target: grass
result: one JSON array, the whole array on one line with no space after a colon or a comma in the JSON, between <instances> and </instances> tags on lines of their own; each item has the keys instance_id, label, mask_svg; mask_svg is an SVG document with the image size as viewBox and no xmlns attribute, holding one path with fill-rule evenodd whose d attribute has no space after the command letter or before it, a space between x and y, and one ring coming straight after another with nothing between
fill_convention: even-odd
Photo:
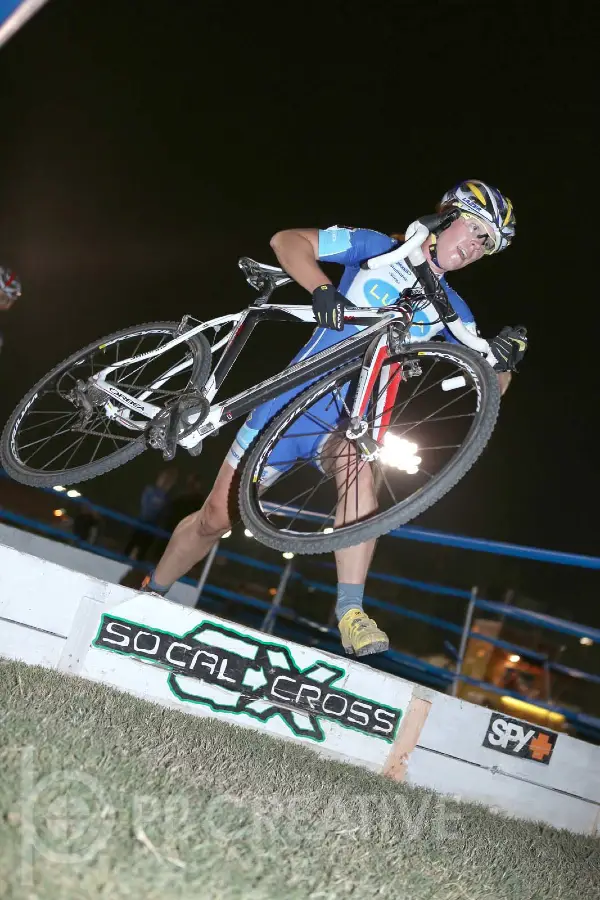
<instances>
[{"instance_id":1,"label":"grass","mask_svg":"<svg viewBox=\"0 0 600 900\"><path fill-rule=\"evenodd\" d=\"M497 816L478 806L445 801L433 793L396 784L355 767L321 760L312 751L234 726L171 711L90 682L19 663L1 662L0 675L0 897L46 900L109 898L249 900L333 900L337 898L401 898L405 900L541 900L597 897L600 880L599 841Z\"/></svg>"}]
</instances>

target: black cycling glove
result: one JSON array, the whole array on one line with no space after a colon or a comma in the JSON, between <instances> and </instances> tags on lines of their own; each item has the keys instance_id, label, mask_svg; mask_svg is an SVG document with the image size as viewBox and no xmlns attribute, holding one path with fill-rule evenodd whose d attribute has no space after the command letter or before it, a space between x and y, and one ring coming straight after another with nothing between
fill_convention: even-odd
<instances>
[{"instance_id":1,"label":"black cycling glove","mask_svg":"<svg viewBox=\"0 0 600 900\"><path fill-rule=\"evenodd\" d=\"M333 330L342 331L344 327L344 298L335 288L332 284L325 284L316 288L312 294L312 304L316 320L319 326Z\"/></svg>"},{"instance_id":2,"label":"black cycling glove","mask_svg":"<svg viewBox=\"0 0 600 900\"><path fill-rule=\"evenodd\" d=\"M497 361L493 368L499 372L516 371L516 366L522 361L528 346L527 331L524 326L518 326L514 328L506 325L495 338L490 341L490 347Z\"/></svg>"}]
</instances>

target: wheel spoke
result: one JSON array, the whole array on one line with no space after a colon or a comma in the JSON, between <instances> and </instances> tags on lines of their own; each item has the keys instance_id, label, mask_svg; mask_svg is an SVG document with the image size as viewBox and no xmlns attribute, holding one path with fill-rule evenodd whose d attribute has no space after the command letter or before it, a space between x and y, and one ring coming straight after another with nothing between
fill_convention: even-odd
<instances>
[{"instance_id":1,"label":"wheel spoke","mask_svg":"<svg viewBox=\"0 0 600 900\"><path fill-rule=\"evenodd\" d=\"M456 415L436 417L435 421L436 423L441 422L456 420L464 418L473 418L476 416L476 412L471 413L457 414ZM408 421L404 421L401 423L402 427L409 426L416 426L420 424L425 420L419 418L418 420Z\"/></svg>"},{"instance_id":2,"label":"wheel spoke","mask_svg":"<svg viewBox=\"0 0 600 900\"><path fill-rule=\"evenodd\" d=\"M130 356L133 357L137 356L140 348L144 340L145 336L146 335L142 335L139 339L134 351Z\"/></svg>"},{"instance_id":3,"label":"wheel spoke","mask_svg":"<svg viewBox=\"0 0 600 900\"><path fill-rule=\"evenodd\" d=\"M341 395L338 388L336 392L335 389L332 393L340 401L344 411L350 420L351 417L351 411L348 407L344 399ZM338 409L339 412L339 406Z\"/></svg>"},{"instance_id":4,"label":"wheel spoke","mask_svg":"<svg viewBox=\"0 0 600 900\"><path fill-rule=\"evenodd\" d=\"M385 467L376 460L379 473L393 501L394 505L398 505L398 501L392 489L385 471Z\"/></svg>"},{"instance_id":5,"label":"wheel spoke","mask_svg":"<svg viewBox=\"0 0 600 900\"><path fill-rule=\"evenodd\" d=\"M438 362L438 358L434 358L433 364L428 370L424 377L417 382L409 397L404 400L395 415L389 426L390 428L394 426L410 402L418 397L422 397L426 393L440 384L444 381L453 376L454 372L460 371L455 364L450 374L446 373L437 381L424 388L424 384ZM377 395L371 401L371 409L366 418L372 424L395 408L395 403L391 405L375 416L376 406L380 397L388 390L390 382L397 376L390 375L385 385L379 390ZM420 424L419 421L414 424ZM465 396L464 392L461 396Z\"/></svg>"},{"instance_id":6,"label":"wheel spoke","mask_svg":"<svg viewBox=\"0 0 600 900\"><path fill-rule=\"evenodd\" d=\"M47 410L49 411L44 410L38 411L34 410L30 410L27 412L27 416L36 415L49 415L53 414L62 415L69 415L71 411L65 412L53 410Z\"/></svg>"},{"instance_id":7,"label":"wheel spoke","mask_svg":"<svg viewBox=\"0 0 600 900\"><path fill-rule=\"evenodd\" d=\"M411 431L415 428L417 424L422 424L427 421L431 420L436 414L438 412L442 411L462 399L466 396L466 394L462 394L455 397L450 400L445 404L429 415L425 417L416 424L404 429L398 437L402 437Z\"/></svg>"},{"instance_id":8,"label":"wheel spoke","mask_svg":"<svg viewBox=\"0 0 600 900\"><path fill-rule=\"evenodd\" d=\"M347 485L347 489L340 495L339 492L335 503L329 512L327 518L333 518L342 500L344 500L344 505L347 509L347 492L358 478L359 473L366 463L363 460L351 482Z\"/></svg>"},{"instance_id":9,"label":"wheel spoke","mask_svg":"<svg viewBox=\"0 0 600 900\"><path fill-rule=\"evenodd\" d=\"M90 459L90 462L93 462L95 459L103 439L102 437L99 437L96 447Z\"/></svg>"},{"instance_id":10,"label":"wheel spoke","mask_svg":"<svg viewBox=\"0 0 600 900\"><path fill-rule=\"evenodd\" d=\"M385 384L379 388L378 393L370 398L371 405L375 407L381 396L385 394L394 378L396 377L400 377L400 373L392 374L390 374Z\"/></svg>"},{"instance_id":11,"label":"wheel spoke","mask_svg":"<svg viewBox=\"0 0 600 900\"><path fill-rule=\"evenodd\" d=\"M355 494L355 521L357 521L359 517L358 496L358 474L357 474ZM358 450L355 444L355 465L358 470Z\"/></svg>"},{"instance_id":12,"label":"wheel spoke","mask_svg":"<svg viewBox=\"0 0 600 900\"><path fill-rule=\"evenodd\" d=\"M75 440L65 448L53 457L49 462L42 466L42 470L46 470L53 463L62 456L76 443L82 439L76 437Z\"/></svg>"},{"instance_id":13,"label":"wheel spoke","mask_svg":"<svg viewBox=\"0 0 600 900\"><path fill-rule=\"evenodd\" d=\"M294 469L290 469L279 476L275 482L278 486L290 476L296 473L305 466L309 465L312 460L306 460ZM296 497L281 503L273 512L273 510L269 511L269 515L274 515L280 510L286 507L297 498L302 496L306 492L304 491L296 495Z\"/></svg>"},{"instance_id":14,"label":"wheel spoke","mask_svg":"<svg viewBox=\"0 0 600 900\"><path fill-rule=\"evenodd\" d=\"M427 446L419 447L419 453L426 452L430 452L449 449L456 449L460 448L461 444L445 444L447 445Z\"/></svg>"},{"instance_id":15,"label":"wheel spoke","mask_svg":"<svg viewBox=\"0 0 600 900\"><path fill-rule=\"evenodd\" d=\"M65 412L57 415L52 419L44 422L39 422L24 428L19 428L19 433L22 434L36 428L44 427L48 426L51 422L55 421L60 418L64 418L74 414L69 412Z\"/></svg>"},{"instance_id":16,"label":"wheel spoke","mask_svg":"<svg viewBox=\"0 0 600 900\"><path fill-rule=\"evenodd\" d=\"M444 381L453 376L454 372L459 371L455 366L450 376L447 372L439 379L423 389L414 391L408 399L404 402L396 413L394 420L391 424L393 425L397 422L409 403L418 397L422 397L426 393L439 385ZM425 378L416 386L422 388ZM429 371L429 372L433 371L433 365Z\"/></svg>"},{"instance_id":17,"label":"wheel spoke","mask_svg":"<svg viewBox=\"0 0 600 900\"><path fill-rule=\"evenodd\" d=\"M333 427L324 422L317 416L313 413L307 412L306 416L316 424L319 424L325 429L326 433L332 434L335 433L335 427Z\"/></svg>"},{"instance_id":18,"label":"wheel spoke","mask_svg":"<svg viewBox=\"0 0 600 900\"><path fill-rule=\"evenodd\" d=\"M308 488L300 492L290 499L285 501L285 503L280 503L278 507L274 510L269 510L269 515L276 515L279 510L282 510L291 505L297 500L310 492L314 493L314 489ZM303 511L304 507L302 507L301 510L297 510L293 522L296 519L300 511ZM320 484L321 483L331 476L322 476Z\"/></svg>"},{"instance_id":19,"label":"wheel spoke","mask_svg":"<svg viewBox=\"0 0 600 900\"><path fill-rule=\"evenodd\" d=\"M72 431L71 427L65 428L53 434L46 438L41 438L24 445L19 445L19 450L23 450L40 443L44 444L56 437L67 432ZM78 414L74 412L71 416L72 420L76 418ZM68 423L64 423L65 425Z\"/></svg>"},{"instance_id":20,"label":"wheel spoke","mask_svg":"<svg viewBox=\"0 0 600 900\"><path fill-rule=\"evenodd\" d=\"M346 512L348 504L349 481L350 475L350 453L348 459L345 466L345 488L343 496L344 503L343 514L343 521L347 520L346 519ZM338 491L338 501L336 511L336 516L339 509L340 502L339 493L339 488Z\"/></svg>"},{"instance_id":21,"label":"wheel spoke","mask_svg":"<svg viewBox=\"0 0 600 900\"><path fill-rule=\"evenodd\" d=\"M358 478L362 470L368 463L361 457L359 462L358 450L354 444L355 454L355 465L353 468L353 475L351 481L349 477L350 471L350 459L346 467L346 486L341 496L338 491L338 498L333 510L335 511L339 506L341 500L344 500L344 521L345 519L345 511L347 508L349 489L356 483L356 492L358 498ZM351 449L349 449L348 456L352 455Z\"/></svg>"},{"instance_id":22,"label":"wheel spoke","mask_svg":"<svg viewBox=\"0 0 600 900\"><path fill-rule=\"evenodd\" d=\"M120 449L118 443L117 445L116 437L110 432L109 427L109 423L102 419L100 423L103 427L107 438L111 440L115 448L118 450Z\"/></svg>"},{"instance_id":23,"label":"wheel spoke","mask_svg":"<svg viewBox=\"0 0 600 900\"><path fill-rule=\"evenodd\" d=\"M65 464L65 469L68 469L69 466L73 457L84 440L87 435L82 435L76 442L75 447Z\"/></svg>"},{"instance_id":24,"label":"wheel spoke","mask_svg":"<svg viewBox=\"0 0 600 900\"><path fill-rule=\"evenodd\" d=\"M317 484L312 490L304 492L308 494L303 505L296 512L294 516L288 525L288 529L290 529L300 514L303 512L307 505L321 485L328 479L328 475L322 475L321 478Z\"/></svg>"},{"instance_id":25,"label":"wheel spoke","mask_svg":"<svg viewBox=\"0 0 600 900\"><path fill-rule=\"evenodd\" d=\"M420 387L422 388L438 361L435 357L434 359L434 363L427 371L424 377L416 381L416 382L410 394L397 414L401 415L404 409L409 402L419 395L418 390ZM374 407L381 396L382 392L387 390L390 382L394 376L390 376L384 388L380 390L373 405ZM406 380L401 380L401 384L406 384Z\"/></svg>"},{"instance_id":26,"label":"wheel spoke","mask_svg":"<svg viewBox=\"0 0 600 900\"><path fill-rule=\"evenodd\" d=\"M130 374L134 375L137 373L136 377L133 379L133 383L136 384L140 376L145 369L148 365L155 357L152 357L142 362L141 366L132 373ZM166 336L163 336L155 349L156 350L160 349L166 341ZM137 355L137 351L133 355Z\"/></svg>"}]
</instances>

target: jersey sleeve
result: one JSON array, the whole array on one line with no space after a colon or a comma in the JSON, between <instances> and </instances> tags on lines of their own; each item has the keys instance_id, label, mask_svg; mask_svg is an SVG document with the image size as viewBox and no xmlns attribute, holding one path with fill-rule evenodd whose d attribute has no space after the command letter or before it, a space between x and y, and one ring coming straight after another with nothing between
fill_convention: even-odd
<instances>
[{"instance_id":1,"label":"jersey sleeve","mask_svg":"<svg viewBox=\"0 0 600 900\"><path fill-rule=\"evenodd\" d=\"M387 252L397 245L396 241L392 238L379 232L367 229L334 226L319 231L318 237L319 261L332 262L346 266L357 267L365 260Z\"/></svg>"},{"instance_id":2,"label":"jersey sleeve","mask_svg":"<svg viewBox=\"0 0 600 900\"><path fill-rule=\"evenodd\" d=\"M478 335L478 329L472 312L465 301L460 296L444 279L440 279L453 308L465 325L474 335ZM446 326L441 333L445 340L452 343L460 343L454 336Z\"/></svg>"}]
</instances>

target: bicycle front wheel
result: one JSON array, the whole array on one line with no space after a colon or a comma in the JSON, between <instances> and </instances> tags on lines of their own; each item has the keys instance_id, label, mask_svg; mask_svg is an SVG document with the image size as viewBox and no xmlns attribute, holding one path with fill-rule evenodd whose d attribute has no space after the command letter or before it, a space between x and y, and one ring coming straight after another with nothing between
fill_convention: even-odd
<instances>
[{"instance_id":1,"label":"bicycle front wheel","mask_svg":"<svg viewBox=\"0 0 600 900\"><path fill-rule=\"evenodd\" d=\"M370 451L349 433L351 408L362 360L352 361L314 383L269 423L251 447L240 479L240 511L246 526L257 540L274 549L302 554L322 553L347 548L380 536L415 518L447 493L465 475L483 451L493 431L499 411L500 393L497 377L485 360L466 347L444 343L433 342L411 345L384 364L364 414Z\"/></svg>"}]
</instances>

